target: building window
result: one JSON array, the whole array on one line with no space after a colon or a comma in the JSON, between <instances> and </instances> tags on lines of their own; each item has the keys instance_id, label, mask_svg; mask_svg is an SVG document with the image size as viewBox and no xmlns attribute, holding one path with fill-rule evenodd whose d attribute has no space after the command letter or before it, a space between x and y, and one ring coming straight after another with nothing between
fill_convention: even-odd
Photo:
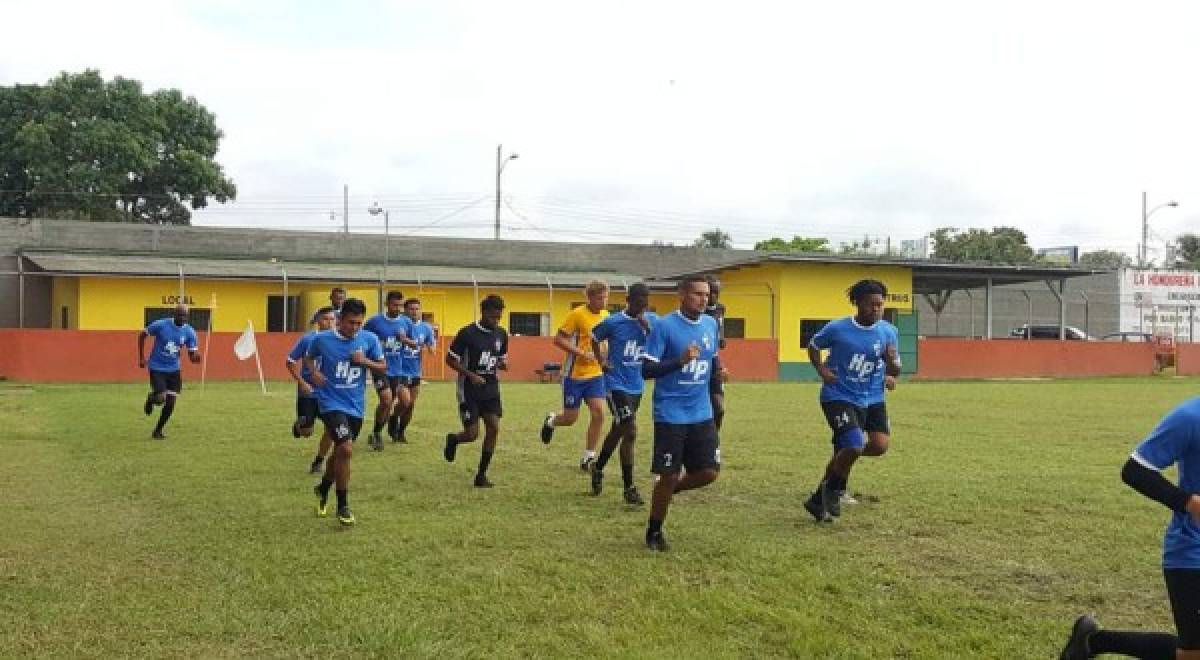
<instances>
[{"instance_id":1,"label":"building window","mask_svg":"<svg viewBox=\"0 0 1200 660\"><path fill-rule=\"evenodd\" d=\"M547 336L549 327L549 315L544 313L510 312L508 332L515 336Z\"/></svg>"},{"instance_id":2,"label":"building window","mask_svg":"<svg viewBox=\"0 0 1200 660\"><path fill-rule=\"evenodd\" d=\"M827 320L802 320L800 328L801 337L800 342L801 347L807 348L813 336L823 328L829 321Z\"/></svg>"},{"instance_id":3,"label":"building window","mask_svg":"<svg viewBox=\"0 0 1200 660\"><path fill-rule=\"evenodd\" d=\"M189 308L189 318L188 322L196 331L207 331L209 328L211 310L204 308L193 308ZM164 318L169 318L173 317L174 311L174 307L147 307L144 311L144 325L148 325L152 322Z\"/></svg>"},{"instance_id":4,"label":"building window","mask_svg":"<svg viewBox=\"0 0 1200 660\"><path fill-rule=\"evenodd\" d=\"M61 306L61 323L60 327L63 329L69 329L69 308L66 306Z\"/></svg>"},{"instance_id":5,"label":"building window","mask_svg":"<svg viewBox=\"0 0 1200 660\"><path fill-rule=\"evenodd\" d=\"M279 295L268 295L267 300L267 332L286 332L301 329L299 321L299 296L288 296L286 305L287 319L284 318L284 297Z\"/></svg>"},{"instance_id":6,"label":"building window","mask_svg":"<svg viewBox=\"0 0 1200 660\"><path fill-rule=\"evenodd\" d=\"M723 333L725 338L734 339L745 339L745 318L725 318L723 322Z\"/></svg>"}]
</instances>

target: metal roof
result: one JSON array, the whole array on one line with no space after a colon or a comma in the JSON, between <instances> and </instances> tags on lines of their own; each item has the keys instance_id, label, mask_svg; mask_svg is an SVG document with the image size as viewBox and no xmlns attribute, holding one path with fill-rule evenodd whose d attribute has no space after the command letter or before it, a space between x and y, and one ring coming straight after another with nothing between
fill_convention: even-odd
<instances>
[{"instance_id":1,"label":"metal roof","mask_svg":"<svg viewBox=\"0 0 1200 660\"><path fill-rule=\"evenodd\" d=\"M202 258L50 252L24 252L23 256L35 266L49 273L75 276L180 277L199 279L235 280L281 280L285 274L289 281L355 282L380 283L383 269L382 264L290 262L236 259L206 259ZM427 284L529 287L581 287L594 278L622 288L643 279L635 274L607 272L543 272L539 271L416 265L397 263L388 266L388 281ZM656 288L669 287L670 283L656 283Z\"/></svg>"}]
</instances>

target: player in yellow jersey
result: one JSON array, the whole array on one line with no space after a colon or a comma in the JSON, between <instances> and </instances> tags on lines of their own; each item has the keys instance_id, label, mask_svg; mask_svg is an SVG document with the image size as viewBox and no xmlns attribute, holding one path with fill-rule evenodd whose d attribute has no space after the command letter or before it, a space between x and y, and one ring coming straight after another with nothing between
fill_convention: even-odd
<instances>
[{"instance_id":1,"label":"player in yellow jersey","mask_svg":"<svg viewBox=\"0 0 1200 660\"><path fill-rule=\"evenodd\" d=\"M569 313L558 331L554 341L555 345L566 353L566 361L563 368L563 408L559 413L550 412L544 419L541 431L541 441L548 444L551 440L556 426L572 426L577 420L581 405L586 404L590 413L585 449L580 462L580 469L587 472L594 461L603 430L606 389L601 356L596 355L591 332L607 315L608 284L594 279L584 288L588 304L578 306Z\"/></svg>"}]
</instances>

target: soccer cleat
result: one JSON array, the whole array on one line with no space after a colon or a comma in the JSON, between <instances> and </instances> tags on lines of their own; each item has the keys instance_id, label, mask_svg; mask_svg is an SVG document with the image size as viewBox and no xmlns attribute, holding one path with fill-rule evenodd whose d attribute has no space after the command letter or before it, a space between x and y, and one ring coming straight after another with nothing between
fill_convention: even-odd
<instances>
[{"instance_id":1,"label":"soccer cleat","mask_svg":"<svg viewBox=\"0 0 1200 660\"><path fill-rule=\"evenodd\" d=\"M388 434L390 438L393 443L397 443L402 442L401 437L401 433L396 429L389 429Z\"/></svg>"},{"instance_id":2,"label":"soccer cleat","mask_svg":"<svg viewBox=\"0 0 1200 660\"><path fill-rule=\"evenodd\" d=\"M384 445L382 437L379 432L372 432L368 438L370 447L376 451L383 451Z\"/></svg>"},{"instance_id":3,"label":"soccer cleat","mask_svg":"<svg viewBox=\"0 0 1200 660\"><path fill-rule=\"evenodd\" d=\"M555 413L551 412L544 419L540 434L541 440L544 444L548 444L551 442L555 428L553 425L553 421L555 417Z\"/></svg>"},{"instance_id":4,"label":"soccer cleat","mask_svg":"<svg viewBox=\"0 0 1200 660\"><path fill-rule=\"evenodd\" d=\"M348 505L346 506L339 506L337 509L337 516L338 520L341 524L346 526L353 525L356 521L354 516Z\"/></svg>"},{"instance_id":5,"label":"soccer cleat","mask_svg":"<svg viewBox=\"0 0 1200 660\"><path fill-rule=\"evenodd\" d=\"M603 472L594 468L594 463L591 472L591 492L593 496L597 496L601 495L603 488Z\"/></svg>"},{"instance_id":6,"label":"soccer cleat","mask_svg":"<svg viewBox=\"0 0 1200 660\"><path fill-rule=\"evenodd\" d=\"M661 552L667 552L670 547L663 533L660 531L652 535L647 535L646 540L646 545L648 549Z\"/></svg>"},{"instance_id":7,"label":"soccer cleat","mask_svg":"<svg viewBox=\"0 0 1200 660\"><path fill-rule=\"evenodd\" d=\"M154 403L152 397L148 396L144 404L143 410L146 416L151 415L153 411L153 407Z\"/></svg>"},{"instance_id":8,"label":"soccer cleat","mask_svg":"<svg viewBox=\"0 0 1200 660\"><path fill-rule=\"evenodd\" d=\"M1099 625L1089 614L1079 617L1074 623L1071 634L1066 645L1060 655L1060 660L1084 660L1091 657L1088 642L1089 637L1101 629Z\"/></svg>"},{"instance_id":9,"label":"soccer cleat","mask_svg":"<svg viewBox=\"0 0 1200 660\"><path fill-rule=\"evenodd\" d=\"M586 472L590 472L591 468L595 461L595 456L585 456L581 459L579 467L581 471Z\"/></svg>"},{"instance_id":10,"label":"soccer cleat","mask_svg":"<svg viewBox=\"0 0 1200 660\"><path fill-rule=\"evenodd\" d=\"M455 459L457 447L457 435L454 433L448 433L446 436L446 440L443 454L446 461L452 463Z\"/></svg>"},{"instance_id":11,"label":"soccer cleat","mask_svg":"<svg viewBox=\"0 0 1200 660\"><path fill-rule=\"evenodd\" d=\"M151 438L161 440L166 439L166 436L160 431L155 430L152 434Z\"/></svg>"},{"instance_id":12,"label":"soccer cleat","mask_svg":"<svg viewBox=\"0 0 1200 660\"><path fill-rule=\"evenodd\" d=\"M839 491L839 498L840 504L845 505L856 505L861 502L853 496L847 491Z\"/></svg>"},{"instance_id":13,"label":"soccer cleat","mask_svg":"<svg viewBox=\"0 0 1200 660\"><path fill-rule=\"evenodd\" d=\"M821 500L820 490L811 495L804 503L804 507L813 517L819 523L829 523L833 522L833 518L825 508Z\"/></svg>"},{"instance_id":14,"label":"soccer cleat","mask_svg":"<svg viewBox=\"0 0 1200 660\"><path fill-rule=\"evenodd\" d=\"M820 486L821 498L825 508L832 517L840 517L841 513L841 503L840 496L838 491L830 487L827 481L822 481Z\"/></svg>"},{"instance_id":15,"label":"soccer cleat","mask_svg":"<svg viewBox=\"0 0 1200 660\"><path fill-rule=\"evenodd\" d=\"M314 492L317 496L318 500L316 507L316 515L319 517L326 517L328 514L328 507L327 494L322 494L320 488L319 484L313 487Z\"/></svg>"},{"instance_id":16,"label":"soccer cleat","mask_svg":"<svg viewBox=\"0 0 1200 660\"><path fill-rule=\"evenodd\" d=\"M490 488L494 487L494 483L488 480L485 475L477 475L474 480L474 487L479 488Z\"/></svg>"},{"instance_id":17,"label":"soccer cleat","mask_svg":"<svg viewBox=\"0 0 1200 660\"><path fill-rule=\"evenodd\" d=\"M310 465L309 472L311 474L320 474L323 468L324 458L319 456L314 458Z\"/></svg>"},{"instance_id":18,"label":"soccer cleat","mask_svg":"<svg viewBox=\"0 0 1200 660\"><path fill-rule=\"evenodd\" d=\"M632 506L644 506L644 501L635 487L630 487L624 489L623 494L625 503Z\"/></svg>"}]
</instances>

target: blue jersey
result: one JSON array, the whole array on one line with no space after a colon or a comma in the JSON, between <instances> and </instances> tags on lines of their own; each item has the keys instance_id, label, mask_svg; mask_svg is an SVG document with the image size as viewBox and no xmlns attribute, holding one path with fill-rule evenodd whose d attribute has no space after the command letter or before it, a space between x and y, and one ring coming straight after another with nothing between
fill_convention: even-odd
<instances>
[{"instance_id":1,"label":"blue jersey","mask_svg":"<svg viewBox=\"0 0 1200 660\"><path fill-rule=\"evenodd\" d=\"M326 379L325 385L315 389L319 412L324 413L338 411L353 417L363 418L365 404L364 389L368 368L351 362L353 352L361 350L365 356L373 360L383 359L382 345L373 333L362 331L347 339L335 330L319 332L313 336L306 354L313 359L317 368Z\"/></svg>"},{"instance_id":2,"label":"blue jersey","mask_svg":"<svg viewBox=\"0 0 1200 660\"><path fill-rule=\"evenodd\" d=\"M593 328L592 335L596 342L608 341L608 361L611 368L605 373L607 390L616 390L631 394L641 394L644 389L644 381L641 371L648 334L637 319L629 316L623 311L608 316ZM652 324L658 317L647 311L644 315L647 322Z\"/></svg>"},{"instance_id":3,"label":"blue jersey","mask_svg":"<svg viewBox=\"0 0 1200 660\"><path fill-rule=\"evenodd\" d=\"M714 419L709 394L709 381L712 376L712 361L718 350L719 330L717 323L711 316L703 315L693 322L677 311L656 320L646 342L645 359L660 362L666 360L678 359L692 343L701 348L698 358L678 369L657 379L653 394L653 421L675 424L691 424L704 422Z\"/></svg>"},{"instance_id":4,"label":"blue jersey","mask_svg":"<svg viewBox=\"0 0 1200 660\"><path fill-rule=\"evenodd\" d=\"M433 347L437 343L432 326L422 320L413 322L410 318L410 327L408 337L419 344L415 349L406 345L402 348L401 371L400 376L411 377L420 377L422 373L422 352L426 346Z\"/></svg>"},{"instance_id":5,"label":"blue jersey","mask_svg":"<svg viewBox=\"0 0 1200 660\"><path fill-rule=\"evenodd\" d=\"M387 363L387 376L402 376L402 356L403 343L399 341L397 337L409 337L412 325L411 320L403 314L396 318L390 318L383 314L377 314L369 319L363 327L363 329L375 335L381 343L384 351Z\"/></svg>"},{"instance_id":6,"label":"blue jersey","mask_svg":"<svg viewBox=\"0 0 1200 660\"><path fill-rule=\"evenodd\" d=\"M1179 480L1178 487L1187 493L1200 494L1200 397L1188 400L1166 415L1148 437L1137 446L1132 456L1134 460L1149 468L1160 471L1174 464L1178 465ZM1188 513L1174 512L1164 537L1163 567L1167 569L1200 569L1200 524Z\"/></svg>"},{"instance_id":7,"label":"blue jersey","mask_svg":"<svg viewBox=\"0 0 1200 660\"><path fill-rule=\"evenodd\" d=\"M301 378L311 384L311 373L307 366L302 360L317 333L311 332L301 337L296 343L288 355L288 363L301 363ZM299 389L298 385L297 395L301 398L315 398L315 392L311 395L305 396Z\"/></svg>"},{"instance_id":8,"label":"blue jersey","mask_svg":"<svg viewBox=\"0 0 1200 660\"><path fill-rule=\"evenodd\" d=\"M185 349L190 351L197 349L197 337L193 327L186 323L181 326L176 325L172 318L163 318L150 323L145 329L146 334L155 338L150 357L147 363L148 369L155 371L172 372L180 370L180 352Z\"/></svg>"},{"instance_id":9,"label":"blue jersey","mask_svg":"<svg viewBox=\"0 0 1200 660\"><path fill-rule=\"evenodd\" d=\"M883 319L870 326L862 326L852 316L828 322L812 339L809 346L830 351L825 364L837 377L837 383L823 385L820 394L820 401L842 401L861 407L884 402L885 350L889 345L898 347L898 334L895 326Z\"/></svg>"}]
</instances>

